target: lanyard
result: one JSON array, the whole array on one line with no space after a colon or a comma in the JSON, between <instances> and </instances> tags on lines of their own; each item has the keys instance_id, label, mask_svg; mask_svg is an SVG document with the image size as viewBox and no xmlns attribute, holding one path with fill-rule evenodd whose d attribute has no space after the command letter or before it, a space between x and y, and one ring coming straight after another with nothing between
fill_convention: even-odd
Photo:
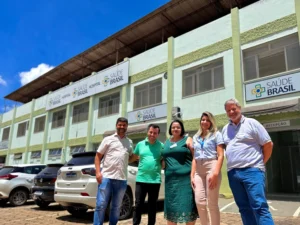
<instances>
[{"instance_id":1,"label":"lanyard","mask_svg":"<svg viewBox=\"0 0 300 225\"><path fill-rule=\"evenodd\" d=\"M205 150L203 149L205 140L203 137L202 141L200 137L199 140L201 146L201 150Z\"/></svg>"}]
</instances>

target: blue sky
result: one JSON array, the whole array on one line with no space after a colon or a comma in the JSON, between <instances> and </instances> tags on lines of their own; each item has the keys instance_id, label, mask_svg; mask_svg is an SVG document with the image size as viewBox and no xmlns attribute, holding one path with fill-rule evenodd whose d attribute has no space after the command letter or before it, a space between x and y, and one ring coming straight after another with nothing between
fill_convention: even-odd
<instances>
[{"instance_id":1,"label":"blue sky","mask_svg":"<svg viewBox=\"0 0 300 225\"><path fill-rule=\"evenodd\" d=\"M135 0L126 1L122 0L48 0L44 1L38 0L1 0L0 7L1 10L0 15L0 114L14 103L8 100L4 100L4 96L8 94L54 67L92 46L168 2L170 0L151 0L147 1Z\"/></svg>"}]
</instances>

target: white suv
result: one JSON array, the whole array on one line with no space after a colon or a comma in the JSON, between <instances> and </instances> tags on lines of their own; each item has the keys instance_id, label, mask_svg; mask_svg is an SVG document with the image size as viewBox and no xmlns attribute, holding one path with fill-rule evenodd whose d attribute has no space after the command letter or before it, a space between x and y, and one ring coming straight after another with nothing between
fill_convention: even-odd
<instances>
[{"instance_id":1,"label":"white suv","mask_svg":"<svg viewBox=\"0 0 300 225\"><path fill-rule=\"evenodd\" d=\"M3 167L0 171L0 204L4 204L9 201L11 205L15 206L19 206L25 204L30 195L33 184L34 177L42 170L45 168L45 165L39 164L22 164L18 165L8 166Z\"/></svg>"},{"instance_id":2,"label":"white suv","mask_svg":"<svg viewBox=\"0 0 300 225\"><path fill-rule=\"evenodd\" d=\"M83 153L74 154L69 162L59 170L55 186L55 192L54 199L68 210L68 212L74 216L80 216L85 213L89 209L94 209L96 206L96 198L98 186L95 176L94 158L96 153L94 152L87 152ZM128 186L124 197L120 214L120 219L128 218L131 214L134 203L135 183L137 171L137 163L132 163L128 168ZM162 180L163 180L159 195L159 200L164 200L164 176L162 176Z\"/></svg>"}]
</instances>

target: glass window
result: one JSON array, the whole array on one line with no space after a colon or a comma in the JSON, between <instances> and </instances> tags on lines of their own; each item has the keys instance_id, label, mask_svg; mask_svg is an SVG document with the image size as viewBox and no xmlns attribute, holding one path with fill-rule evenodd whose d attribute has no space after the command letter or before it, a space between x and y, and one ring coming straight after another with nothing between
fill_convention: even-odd
<instances>
[{"instance_id":1,"label":"glass window","mask_svg":"<svg viewBox=\"0 0 300 225\"><path fill-rule=\"evenodd\" d=\"M28 126L28 121L21 123L18 124L17 137L20 137L25 136L26 132L26 131L28 127L27 124Z\"/></svg>"},{"instance_id":2,"label":"glass window","mask_svg":"<svg viewBox=\"0 0 300 225\"><path fill-rule=\"evenodd\" d=\"M35 151L31 152L31 159L36 159L41 158L41 151Z\"/></svg>"},{"instance_id":3,"label":"glass window","mask_svg":"<svg viewBox=\"0 0 300 225\"><path fill-rule=\"evenodd\" d=\"M14 159L15 160L19 160L22 159L22 153L18 153L14 154L13 160Z\"/></svg>"},{"instance_id":4,"label":"glass window","mask_svg":"<svg viewBox=\"0 0 300 225\"><path fill-rule=\"evenodd\" d=\"M144 84L140 85L135 87L134 96L134 108L139 108L153 105L158 104L162 102L162 80L160 79Z\"/></svg>"},{"instance_id":5,"label":"glass window","mask_svg":"<svg viewBox=\"0 0 300 225\"><path fill-rule=\"evenodd\" d=\"M77 105L73 107L73 112L72 123L76 123L86 121L88 120L89 104L89 102L84 102L86 103L83 103L79 105Z\"/></svg>"},{"instance_id":6,"label":"glass window","mask_svg":"<svg viewBox=\"0 0 300 225\"><path fill-rule=\"evenodd\" d=\"M49 158L54 157L60 157L61 155L62 149L60 148L56 149L51 149L50 148L48 157L51 157Z\"/></svg>"},{"instance_id":7,"label":"glass window","mask_svg":"<svg viewBox=\"0 0 300 225\"><path fill-rule=\"evenodd\" d=\"M54 128L63 127L65 125L66 109L59 111L53 113L52 124L52 129Z\"/></svg>"},{"instance_id":8,"label":"glass window","mask_svg":"<svg viewBox=\"0 0 300 225\"><path fill-rule=\"evenodd\" d=\"M10 127L7 127L3 129L2 140L3 141L7 141L9 138Z\"/></svg>"},{"instance_id":9,"label":"glass window","mask_svg":"<svg viewBox=\"0 0 300 225\"><path fill-rule=\"evenodd\" d=\"M86 152L85 151L85 145L80 145L82 146L72 146L70 150L70 155L72 155L76 153Z\"/></svg>"},{"instance_id":10,"label":"glass window","mask_svg":"<svg viewBox=\"0 0 300 225\"><path fill-rule=\"evenodd\" d=\"M112 95L103 97L99 99L99 104L98 117L110 115L119 113L120 97L120 92L113 94Z\"/></svg>"},{"instance_id":11,"label":"glass window","mask_svg":"<svg viewBox=\"0 0 300 225\"><path fill-rule=\"evenodd\" d=\"M294 34L289 36L254 47L243 51L244 73L244 80L246 81L262 77L264 77L284 72L291 70L300 68L300 48L298 38L296 34Z\"/></svg>"},{"instance_id":12,"label":"glass window","mask_svg":"<svg viewBox=\"0 0 300 225\"><path fill-rule=\"evenodd\" d=\"M43 132L45 127L45 120L46 116L41 116L43 117L39 117L35 119L34 133Z\"/></svg>"},{"instance_id":13,"label":"glass window","mask_svg":"<svg viewBox=\"0 0 300 225\"><path fill-rule=\"evenodd\" d=\"M224 87L223 63L223 59L219 59L212 62L210 62L206 64L183 72L183 97L184 97L212 90L217 89Z\"/></svg>"}]
</instances>

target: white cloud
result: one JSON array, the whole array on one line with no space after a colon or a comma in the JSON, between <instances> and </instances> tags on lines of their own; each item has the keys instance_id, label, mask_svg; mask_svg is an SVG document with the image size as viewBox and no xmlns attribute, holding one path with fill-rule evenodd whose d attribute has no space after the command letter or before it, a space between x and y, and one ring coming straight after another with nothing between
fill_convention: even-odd
<instances>
[{"instance_id":1,"label":"white cloud","mask_svg":"<svg viewBox=\"0 0 300 225\"><path fill-rule=\"evenodd\" d=\"M19 73L20 79L20 83L21 81L22 86L32 81L49 71L55 67L44 63L42 63L35 67L32 68L28 71L21 72Z\"/></svg>"},{"instance_id":2,"label":"white cloud","mask_svg":"<svg viewBox=\"0 0 300 225\"><path fill-rule=\"evenodd\" d=\"M7 84L5 80L3 79L1 75L0 76L0 85L6 86Z\"/></svg>"}]
</instances>

